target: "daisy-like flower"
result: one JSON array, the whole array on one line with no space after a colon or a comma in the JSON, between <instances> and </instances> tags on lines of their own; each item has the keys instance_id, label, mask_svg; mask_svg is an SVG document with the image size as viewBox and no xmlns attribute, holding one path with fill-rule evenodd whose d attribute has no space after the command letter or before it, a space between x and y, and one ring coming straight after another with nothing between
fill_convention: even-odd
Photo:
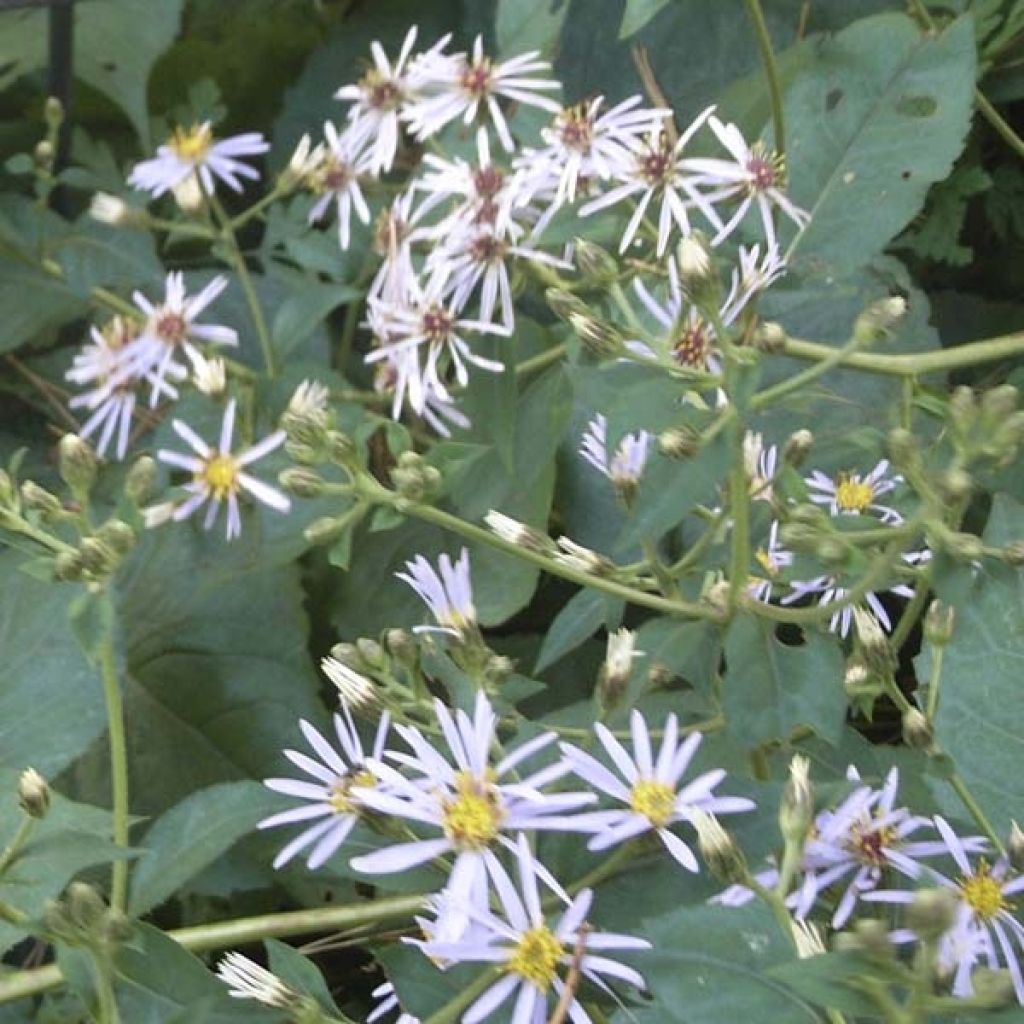
<instances>
[{"instance_id":1,"label":"daisy-like flower","mask_svg":"<svg viewBox=\"0 0 1024 1024\"><path fill-rule=\"evenodd\" d=\"M369 143L369 171L375 175L390 170L396 155L400 130L399 113L408 96L406 68L417 34L417 27L413 26L407 33L394 64L389 61L381 44L375 40L371 43L373 65L357 83L344 86L333 95L335 99L351 101L348 113L349 130L356 148ZM436 45L443 47L446 39Z\"/></svg>"},{"instance_id":2,"label":"daisy-like flower","mask_svg":"<svg viewBox=\"0 0 1024 1024\"><path fill-rule=\"evenodd\" d=\"M681 781L702 739L700 732L694 732L680 743L678 721L674 713L667 717L661 746L655 759L647 725L641 713L635 708L631 714L632 756L603 723L595 724L595 733L625 782L621 781L593 756L570 744L559 744L565 760L575 774L595 788L625 805L622 809L599 810L577 816L574 827L595 833L587 848L594 851L603 850L651 830L655 831L671 855L686 869L693 872L698 871L698 862L690 847L669 829L676 823L690 820L693 808L715 814L744 812L755 808L753 801L745 798L714 795L714 789L726 776L724 769L707 772L680 787Z\"/></svg>"},{"instance_id":3,"label":"daisy-like flower","mask_svg":"<svg viewBox=\"0 0 1024 1024\"><path fill-rule=\"evenodd\" d=\"M560 82L534 77L535 73L550 70L550 63L537 59L540 51L532 51L503 62L496 62L484 53L482 36L476 36L471 57L465 54L445 55L435 50L417 57L410 67L409 80L413 88L427 95L408 104L402 114L417 139L423 140L437 133L447 124L460 117L467 126L485 109L504 148L511 153L515 145L498 101L498 96L556 113L561 109L559 102L541 94L561 89Z\"/></svg>"},{"instance_id":4,"label":"daisy-like flower","mask_svg":"<svg viewBox=\"0 0 1024 1024\"><path fill-rule=\"evenodd\" d=\"M750 481L750 495L753 500L773 501L772 483L778 468L778 448L774 444L765 449L762 435L748 430L744 436L742 447L745 471Z\"/></svg>"},{"instance_id":5,"label":"daisy-like flower","mask_svg":"<svg viewBox=\"0 0 1024 1024\"><path fill-rule=\"evenodd\" d=\"M275 488L253 477L244 469L285 442L285 431L276 431L245 451L233 455L232 446L236 408L235 400L231 398L225 409L219 441L216 448L210 446L183 421L175 420L171 423L175 433L191 447L195 454L186 454L164 449L158 450L158 459L166 464L189 471L194 478L183 486L190 496L176 506L172 515L173 521L183 521L205 504L208 508L203 522L204 530L212 526L222 503L227 502L227 539L231 540L242 532L238 493L244 491L261 503L280 512L287 512L290 508L290 500Z\"/></svg>"},{"instance_id":6,"label":"daisy-like flower","mask_svg":"<svg viewBox=\"0 0 1024 1024\"><path fill-rule=\"evenodd\" d=\"M319 161L306 177L306 183L318 197L308 215L309 223L322 220L333 201L337 214L339 243L342 250L347 250L351 237L351 223L353 212L362 223L369 224L370 212L361 188L360 179L371 171L371 152L364 149L367 140L355 136L351 128L340 135L334 125L326 121L324 128L326 144L321 153Z\"/></svg>"},{"instance_id":7,"label":"daisy-like flower","mask_svg":"<svg viewBox=\"0 0 1024 1024\"><path fill-rule=\"evenodd\" d=\"M734 267L731 273L730 302L744 308L754 296L766 290L786 273L787 266L777 246L766 246L762 257L760 245L756 244L752 246L738 246L738 267Z\"/></svg>"},{"instance_id":8,"label":"daisy-like flower","mask_svg":"<svg viewBox=\"0 0 1024 1024\"><path fill-rule=\"evenodd\" d=\"M437 625L422 625L414 627L414 632L442 632L464 640L477 630L476 611L474 606L468 549L462 548L458 558L454 563L446 553L439 557L437 570L421 555L406 563L407 572L394 574L412 587L429 608Z\"/></svg>"},{"instance_id":9,"label":"daisy-like flower","mask_svg":"<svg viewBox=\"0 0 1024 1024\"><path fill-rule=\"evenodd\" d=\"M665 253L673 225L677 226L684 236L692 232L687 206L696 207L717 230L723 225L714 208L695 186L690 166L696 162L682 156L684 149L694 135L708 119L715 107L709 107L700 113L673 144L661 127L655 126L632 150L632 166L616 175L620 183L604 194L583 205L579 212L584 217L628 199L636 199L636 206L628 222L620 243L619 252L625 252L636 236L648 208L656 197L660 197L656 253L660 257Z\"/></svg>"},{"instance_id":10,"label":"daisy-like flower","mask_svg":"<svg viewBox=\"0 0 1024 1024\"><path fill-rule=\"evenodd\" d=\"M731 219L719 228L718 234L712 239L712 245L720 244L740 224L752 204L756 204L761 218L765 239L770 249L777 245L773 216L776 206L801 230L810 221L810 214L794 205L785 193L785 166L781 157L770 152L761 141L748 146L736 124L723 124L717 117L708 118L708 124L733 160L696 158L689 161L689 169L696 173L695 184L712 187L716 190L705 197L715 202L740 196L740 202Z\"/></svg>"},{"instance_id":11,"label":"daisy-like flower","mask_svg":"<svg viewBox=\"0 0 1024 1024\"><path fill-rule=\"evenodd\" d=\"M1005 967L1011 975L1018 1001L1024 1005L1024 978L1019 958L1024 949L1024 926L1014 916L1012 898L1024 891L1024 875L1014 875L1006 858L1001 856L993 865L982 857L973 866L967 854L978 851L978 840L961 839L942 817L936 816L934 823L943 840L943 851L952 857L960 873L957 879L950 878L929 867L928 873L941 885L951 890L957 897L957 915L953 926L940 942L940 961L954 977L953 992L959 996L970 995L973 990L970 978L971 969L982 956L989 968ZM915 893L908 891L878 891L864 898L879 902L905 905L913 901Z\"/></svg>"},{"instance_id":12,"label":"daisy-like flower","mask_svg":"<svg viewBox=\"0 0 1024 1024\"><path fill-rule=\"evenodd\" d=\"M469 1008L461 1018L463 1024L478 1024L493 1019L496 1010L516 995L511 1024L543 1024L549 1017L549 1000L559 1001L566 990L564 976L576 962L581 976L609 993L605 978L624 982L642 991L645 987L644 979L636 970L602 954L608 951L641 950L651 948L646 939L583 928L593 903L593 891L587 888L578 893L556 921L550 921L543 912L539 881L544 879L524 837L520 835L515 850L519 887L500 864L494 863L493 878L501 913L491 913L486 907L473 909L473 919L478 925L471 938L453 942L435 940L417 943L427 955L452 963L486 963L498 968L501 975ZM591 1019L573 994L569 1007L569 1019L576 1024L591 1024Z\"/></svg>"},{"instance_id":13,"label":"daisy-like flower","mask_svg":"<svg viewBox=\"0 0 1024 1024\"><path fill-rule=\"evenodd\" d=\"M791 566L794 559L793 553L782 547L778 539L779 525L778 521L772 521L766 545L755 550L754 558L764 575L750 578L747 591L752 599L764 602L770 602L775 587L783 570Z\"/></svg>"},{"instance_id":14,"label":"daisy-like flower","mask_svg":"<svg viewBox=\"0 0 1024 1024\"><path fill-rule=\"evenodd\" d=\"M377 1003L366 1018L366 1024L374 1024L393 1013L397 1012L398 1016L393 1024L421 1024L419 1019L403 1011L393 984L388 980L372 990L371 996Z\"/></svg>"},{"instance_id":15,"label":"daisy-like flower","mask_svg":"<svg viewBox=\"0 0 1024 1024\"><path fill-rule=\"evenodd\" d=\"M598 413L589 423L579 450L583 458L611 481L617 492L625 496L634 493L642 476L653 437L646 430L625 435L610 459L607 447L607 418Z\"/></svg>"},{"instance_id":16,"label":"daisy-like flower","mask_svg":"<svg viewBox=\"0 0 1024 1024\"><path fill-rule=\"evenodd\" d=\"M889 462L883 458L866 476L853 472L841 472L834 478L816 470L804 480L810 491L809 497L812 502L828 506L831 515L868 515L874 513L885 523L896 524L902 522L903 517L894 508L877 502L880 496L892 492L903 479L900 474L889 475Z\"/></svg>"},{"instance_id":17,"label":"daisy-like flower","mask_svg":"<svg viewBox=\"0 0 1024 1024\"><path fill-rule=\"evenodd\" d=\"M269 1007L285 1009L294 1008L301 1000L301 996L270 971L242 954L233 951L226 954L220 961L217 968L217 977L228 986L228 993L232 998L252 1000Z\"/></svg>"},{"instance_id":18,"label":"daisy-like flower","mask_svg":"<svg viewBox=\"0 0 1024 1024\"><path fill-rule=\"evenodd\" d=\"M284 750L285 757L314 781L285 778L264 779L264 784L273 791L305 801L297 807L272 815L259 822L258 829L315 821L282 848L273 862L274 868L280 868L298 854L308 849L307 866L314 871L328 861L346 840L359 819L364 804L353 792L355 787L367 788L376 785L376 776L367 766L367 759L362 743L347 707L342 703L341 713L333 716L335 732L341 748L341 753L313 726L304 720L298 724L317 759L295 750ZM380 719L371 751L372 757L378 760L383 754L390 722L386 711Z\"/></svg>"},{"instance_id":19,"label":"daisy-like flower","mask_svg":"<svg viewBox=\"0 0 1024 1024\"><path fill-rule=\"evenodd\" d=\"M219 140L214 138L210 121L178 128L166 142L158 148L156 157L141 162L135 166L128 179L128 183L157 197L191 179L197 179L207 195L212 195L215 189L215 179L221 180L236 192L242 191L242 178L258 180L259 172L238 158L256 156L268 152L269 146L260 133L246 133Z\"/></svg>"},{"instance_id":20,"label":"daisy-like flower","mask_svg":"<svg viewBox=\"0 0 1024 1024\"><path fill-rule=\"evenodd\" d=\"M437 720L450 752L451 762L439 753L418 729L404 725L394 727L413 752L392 752L385 756L412 774L411 779L386 763L374 759L368 763L381 784L373 789L354 788L354 794L367 808L440 831L437 837L397 844L351 860L352 867L368 874L395 873L452 853L455 858L445 891L444 923L438 927L441 934L461 935L468 924L471 907L487 904L487 876L497 863L493 847L511 847L508 832L562 827L561 816L594 801L593 793L543 793L543 787L566 774L568 768L559 762L510 782L508 777L525 761L555 741L556 733L545 733L528 740L492 763L498 719L485 695L478 692L472 718L460 709L454 715L439 701L434 702ZM550 877L550 884L558 891L557 883Z\"/></svg>"},{"instance_id":21,"label":"daisy-like flower","mask_svg":"<svg viewBox=\"0 0 1024 1024\"><path fill-rule=\"evenodd\" d=\"M786 605L793 603L808 595L818 595L818 604L823 607L830 604L843 601L849 591L838 583L837 577L826 575L807 581L794 582L790 593L783 597L780 603ZM845 638L849 634L854 617L852 604L845 604L830 617L828 629ZM876 592L869 591L863 595L863 600L887 633L892 631L892 623L889 615ZM906 598L913 598L914 588L906 584L895 584L885 591Z\"/></svg>"},{"instance_id":22,"label":"daisy-like flower","mask_svg":"<svg viewBox=\"0 0 1024 1024\"><path fill-rule=\"evenodd\" d=\"M416 226L421 215L419 211L413 209L414 193L411 189L396 198L389 207L382 210L374 226L373 239L374 251L382 257L382 262L369 286L368 297L380 301L403 303L412 300L416 294L418 283L417 274L412 261L412 242L425 235L424 231Z\"/></svg>"},{"instance_id":23,"label":"daisy-like flower","mask_svg":"<svg viewBox=\"0 0 1024 1024\"><path fill-rule=\"evenodd\" d=\"M167 376L180 377L188 370L175 360L183 352L193 367L199 365L202 354L196 343L237 346L239 337L235 330L226 326L196 323L196 319L227 288L228 280L222 274L214 278L195 296L187 296L182 272L173 272L167 275L164 301L157 306L138 290L133 295L134 302L146 316L145 326L126 354L127 371L147 378L151 384L150 406L155 406L162 391L167 391L175 398L177 393L166 383Z\"/></svg>"}]
</instances>

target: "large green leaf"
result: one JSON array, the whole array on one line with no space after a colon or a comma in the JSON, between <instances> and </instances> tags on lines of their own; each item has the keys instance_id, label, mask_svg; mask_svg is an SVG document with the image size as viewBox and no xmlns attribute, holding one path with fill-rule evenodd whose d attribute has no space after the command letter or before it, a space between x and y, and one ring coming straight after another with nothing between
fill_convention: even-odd
<instances>
[{"instance_id":1,"label":"large green leaf","mask_svg":"<svg viewBox=\"0 0 1024 1024\"><path fill-rule=\"evenodd\" d=\"M793 199L811 213L811 222L789 251L824 277L865 266L920 210L930 185L946 176L963 146L971 119L975 70L975 48L970 18L959 19L937 36L923 35L912 20L896 13L861 20L822 44L817 60L798 76L786 96L787 154Z\"/></svg>"},{"instance_id":2,"label":"large green leaf","mask_svg":"<svg viewBox=\"0 0 1024 1024\"><path fill-rule=\"evenodd\" d=\"M773 623L748 613L741 613L730 624L725 641L727 673L723 696L723 705L730 733L741 743L751 747L770 740L785 740L797 725L809 725L824 738L838 743L844 721L846 700L842 685L844 661L838 644L833 635L807 631L800 646L785 645L777 639Z\"/></svg>"},{"instance_id":3,"label":"large green leaf","mask_svg":"<svg viewBox=\"0 0 1024 1024\"><path fill-rule=\"evenodd\" d=\"M498 51L502 57L510 58L527 51L538 50L549 57L556 47L558 36L570 7L570 0L498 0L495 23Z\"/></svg>"}]
</instances>

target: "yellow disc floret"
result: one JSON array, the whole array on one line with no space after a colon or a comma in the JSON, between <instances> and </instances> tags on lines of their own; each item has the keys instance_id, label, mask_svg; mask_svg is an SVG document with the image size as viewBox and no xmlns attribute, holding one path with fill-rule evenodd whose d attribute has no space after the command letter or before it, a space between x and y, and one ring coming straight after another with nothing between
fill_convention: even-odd
<instances>
[{"instance_id":1,"label":"yellow disc floret","mask_svg":"<svg viewBox=\"0 0 1024 1024\"><path fill-rule=\"evenodd\" d=\"M979 864L975 874L969 877L962 877L959 883L963 899L979 918L986 920L994 918L1002 911L1012 909L1011 905L1004 898L1000 881L991 875L988 863L982 860Z\"/></svg>"},{"instance_id":2,"label":"yellow disc floret","mask_svg":"<svg viewBox=\"0 0 1024 1024\"><path fill-rule=\"evenodd\" d=\"M520 939L513 954L508 963L508 970L528 980L543 992L547 991L556 975L558 965L564 952L563 945L546 926L541 925L525 932Z\"/></svg>"},{"instance_id":3,"label":"yellow disc floret","mask_svg":"<svg viewBox=\"0 0 1024 1024\"><path fill-rule=\"evenodd\" d=\"M211 128L208 124L192 125L189 129L177 127L167 144L181 160L198 163L204 159L213 141Z\"/></svg>"},{"instance_id":4,"label":"yellow disc floret","mask_svg":"<svg viewBox=\"0 0 1024 1024\"><path fill-rule=\"evenodd\" d=\"M640 779L633 785L630 797L630 805L635 812L649 819L654 827L662 827L670 822L674 816L676 795L673 788L665 783L650 779Z\"/></svg>"},{"instance_id":5,"label":"yellow disc floret","mask_svg":"<svg viewBox=\"0 0 1024 1024\"><path fill-rule=\"evenodd\" d=\"M359 810L359 806L350 794L352 787L371 788L377 782L371 772L365 770L361 770L344 775L336 780L331 787L331 794L328 801L333 811L338 815L355 813Z\"/></svg>"},{"instance_id":6,"label":"yellow disc floret","mask_svg":"<svg viewBox=\"0 0 1024 1024\"><path fill-rule=\"evenodd\" d=\"M842 510L848 512L864 512L870 505L874 498L874 489L872 484L857 477L846 474L840 474L835 489L835 498L837 506Z\"/></svg>"},{"instance_id":7,"label":"yellow disc floret","mask_svg":"<svg viewBox=\"0 0 1024 1024\"><path fill-rule=\"evenodd\" d=\"M215 454L207 460L203 469L198 475L198 481L206 484L217 500L222 500L237 491L239 468L237 462L230 454Z\"/></svg>"},{"instance_id":8,"label":"yellow disc floret","mask_svg":"<svg viewBox=\"0 0 1024 1024\"><path fill-rule=\"evenodd\" d=\"M460 772L457 777L455 798L443 801L443 829L446 836L459 849L479 849L488 845L497 837L504 815L499 795L493 785L467 772Z\"/></svg>"}]
</instances>

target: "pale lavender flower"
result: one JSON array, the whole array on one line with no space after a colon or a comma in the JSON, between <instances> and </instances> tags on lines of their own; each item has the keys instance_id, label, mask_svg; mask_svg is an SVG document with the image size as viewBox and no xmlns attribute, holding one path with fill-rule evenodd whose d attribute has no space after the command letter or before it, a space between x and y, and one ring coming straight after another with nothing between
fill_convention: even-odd
<instances>
[{"instance_id":1,"label":"pale lavender flower","mask_svg":"<svg viewBox=\"0 0 1024 1024\"><path fill-rule=\"evenodd\" d=\"M823 575L810 580L793 582L791 592L780 600L783 605L791 604L808 595L818 595L817 604L822 607L845 600L849 590L838 583L837 577L833 575ZM854 619L854 606L846 603L830 617L828 629L844 638L849 634ZM877 592L867 591L861 599L874 614L886 632L892 632L892 621L880 599ZM884 591L906 598L914 597L914 588L906 584L895 584Z\"/></svg>"},{"instance_id":2,"label":"pale lavender flower","mask_svg":"<svg viewBox=\"0 0 1024 1024\"><path fill-rule=\"evenodd\" d=\"M879 461L871 471L864 475L854 472L842 472L833 478L816 469L805 481L810 491L809 497L812 502L827 506L832 515L861 515L876 513L881 522L893 524L902 522L903 518L898 511L877 501L880 496L892 492L903 479L902 475L889 473L889 461L884 459Z\"/></svg>"},{"instance_id":3,"label":"pale lavender flower","mask_svg":"<svg viewBox=\"0 0 1024 1024\"><path fill-rule=\"evenodd\" d=\"M750 496L752 500L773 501L773 481L778 469L778 449L775 444L766 448L763 443L763 437L760 433L746 431L743 441L743 454L745 471L750 481Z\"/></svg>"},{"instance_id":4,"label":"pale lavender flower","mask_svg":"<svg viewBox=\"0 0 1024 1024\"><path fill-rule=\"evenodd\" d=\"M628 434L622 438L613 455L609 456L607 445L607 418L601 414L597 414L589 423L582 439L580 453L586 461L609 479L619 491L635 490L643 473L653 436L645 431Z\"/></svg>"},{"instance_id":5,"label":"pale lavender flower","mask_svg":"<svg viewBox=\"0 0 1024 1024\"><path fill-rule=\"evenodd\" d=\"M542 1024L549 1019L549 1000L559 1001L565 991L564 975L574 962L575 946L583 938L584 950L578 961L580 974L608 994L607 978L624 982L641 991L645 988L644 978L636 970L602 954L608 951L650 949L650 943L637 937L588 929L583 937L580 933L593 904L593 891L587 888L579 892L554 922L544 914L539 881L546 880L524 837L520 835L515 847L519 887L496 860L490 869L501 913L493 913L485 906L472 908L472 918L479 928L461 941L429 941L417 943L427 955L452 963L482 963L498 968L499 978L462 1014L462 1024L478 1024L493 1019L494 1012L516 995L510 1024ZM591 1018L573 995L568 1014L573 1024L591 1024Z\"/></svg>"},{"instance_id":6,"label":"pale lavender flower","mask_svg":"<svg viewBox=\"0 0 1024 1024\"><path fill-rule=\"evenodd\" d=\"M474 606L468 549L462 548L458 559L453 563L446 553L439 557L437 570L421 555L406 563L407 572L394 574L411 586L429 608L437 624L415 626L413 632L442 632L463 639L476 630L476 611Z\"/></svg>"},{"instance_id":7,"label":"pale lavender flower","mask_svg":"<svg viewBox=\"0 0 1024 1024\"><path fill-rule=\"evenodd\" d=\"M363 745L347 707L343 702L340 713L333 716L334 729L341 748L341 753L309 722L300 720L300 728L317 758L290 749L284 751L285 757L314 781L286 778L264 779L264 785L276 792L305 801L297 807L272 815L259 822L258 828L262 829L315 821L286 844L274 859L273 867L280 868L302 851L309 850L308 867L314 871L329 860L349 836L359 819L364 804L352 792L354 787L370 787L376 784L376 777L368 767ZM372 758L379 760L383 754L390 722L386 711L380 718L371 752Z\"/></svg>"},{"instance_id":8,"label":"pale lavender flower","mask_svg":"<svg viewBox=\"0 0 1024 1024\"><path fill-rule=\"evenodd\" d=\"M671 855L687 870L697 872L698 862L690 847L669 829L673 824L690 821L693 808L716 814L744 812L755 808L753 801L740 797L716 796L713 791L726 775L724 769L706 772L682 786L682 779L702 739L700 732L694 732L680 743L677 717L672 713L666 719L661 747L655 759L647 723L635 708L631 714L632 756L606 726L597 722L595 731L603 747L625 781L621 781L592 755L570 744L561 743L560 748L567 764L578 777L625 806L621 809L600 810L576 816L571 827L595 833L587 848L594 851L603 850L652 830L656 832Z\"/></svg>"},{"instance_id":9,"label":"pale lavender flower","mask_svg":"<svg viewBox=\"0 0 1024 1024\"><path fill-rule=\"evenodd\" d=\"M242 191L242 178L257 180L260 173L238 158L262 155L270 148L260 133L247 133L218 140L214 139L211 123L207 121L187 128L177 128L165 144L158 147L156 157L136 164L128 179L128 183L157 197L193 178L197 178L206 194L211 196L215 189L215 179L221 180L236 192Z\"/></svg>"},{"instance_id":10,"label":"pale lavender flower","mask_svg":"<svg viewBox=\"0 0 1024 1024\"><path fill-rule=\"evenodd\" d=\"M158 450L158 459L166 464L188 471L193 479L183 486L190 496L176 506L171 517L175 521L183 521L204 505L208 505L203 524L205 530L212 526L222 503L227 503L227 539L231 540L242 532L238 498L239 492L244 491L261 503L280 512L290 511L290 500L276 489L249 474L245 468L284 443L286 436L283 430L276 431L245 451L233 455L232 446L236 407L235 399L230 399L225 409L219 441L215 448L208 444L183 421L174 419L171 427L196 453L191 455L164 449Z\"/></svg>"}]
</instances>

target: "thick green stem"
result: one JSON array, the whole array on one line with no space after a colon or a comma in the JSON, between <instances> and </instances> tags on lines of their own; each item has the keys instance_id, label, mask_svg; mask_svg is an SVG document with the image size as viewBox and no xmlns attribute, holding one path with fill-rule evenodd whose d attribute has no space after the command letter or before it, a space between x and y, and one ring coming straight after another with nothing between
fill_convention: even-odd
<instances>
[{"instance_id":1,"label":"thick green stem","mask_svg":"<svg viewBox=\"0 0 1024 1024\"><path fill-rule=\"evenodd\" d=\"M943 659L945 647L932 645L932 663L927 695L927 716L930 722L934 722L937 711L941 682Z\"/></svg>"},{"instance_id":2,"label":"thick green stem","mask_svg":"<svg viewBox=\"0 0 1024 1024\"><path fill-rule=\"evenodd\" d=\"M116 667L116 657L112 636L108 635L101 644L99 658L107 715L110 755L110 765L112 792L113 838L116 846L125 852L128 847L128 785L127 756L122 695ZM111 908L116 911L124 912L127 904L128 862L122 855L112 863Z\"/></svg>"},{"instance_id":3,"label":"thick green stem","mask_svg":"<svg viewBox=\"0 0 1024 1024\"><path fill-rule=\"evenodd\" d=\"M769 90L772 113L775 151L782 156L785 156L785 136L783 106L779 72L770 37L759 0L745 0L746 8L755 32Z\"/></svg>"}]
</instances>

